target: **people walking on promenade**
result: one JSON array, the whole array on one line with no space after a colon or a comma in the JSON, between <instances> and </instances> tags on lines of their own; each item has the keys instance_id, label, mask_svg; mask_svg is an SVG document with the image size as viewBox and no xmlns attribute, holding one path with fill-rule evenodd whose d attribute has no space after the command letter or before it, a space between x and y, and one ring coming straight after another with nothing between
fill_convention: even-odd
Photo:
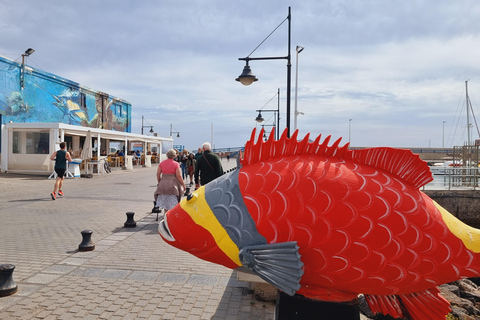
<instances>
[{"instance_id":1,"label":"people walking on promenade","mask_svg":"<svg viewBox=\"0 0 480 320\"><path fill-rule=\"evenodd\" d=\"M154 195L155 207L164 208L165 212L173 208L180 200L184 193L186 187L181 175L180 164L173 159L177 156L177 152L173 149L171 149L166 152L167 159L160 162L156 173L158 185Z\"/></svg>"},{"instance_id":2,"label":"people walking on promenade","mask_svg":"<svg viewBox=\"0 0 480 320\"><path fill-rule=\"evenodd\" d=\"M200 187L217 178L223 174L223 169L220 158L216 154L211 151L211 145L208 141L202 144L203 154L197 160L195 170L195 180L196 190Z\"/></svg>"},{"instance_id":3,"label":"people walking on promenade","mask_svg":"<svg viewBox=\"0 0 480 320\"><path fill-rule=\"evenodd\" d=\"M65 174L67 167L67 160L72 163L72 159L70 153L65 150L66 146L66 142L60 142L60 150L54 152L50 158L51 160L55 161L55 165L54 169L57 175L53 191L51 194L51 198L56 201L57 191L59 196L64 195L62 190Z\"/></svg>"}]
</instances>

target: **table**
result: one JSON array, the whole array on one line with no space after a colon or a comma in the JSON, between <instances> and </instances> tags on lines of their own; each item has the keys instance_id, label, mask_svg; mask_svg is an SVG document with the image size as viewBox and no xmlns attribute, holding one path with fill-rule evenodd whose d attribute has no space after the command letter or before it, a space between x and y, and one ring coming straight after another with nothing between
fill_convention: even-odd
<instances>
[{"instance_id":1,"label":"table","mask_svg":"<svg viewBox=\"0 0 480 320\"><path fill-rule=\"evenodd\" d=\"M87 162L86 173L87 174L91 173L92 175L94 172L94 166L97 166L97 173L98 175L106 173L104 171L104 165L103 161L89 161L91 162Z\"/></svg>"},{"instance_id":2,"label":"table","mask_svg":"<svg viewBox=\"0 0 480 320\"><path fill-rule=\"evenodd\" d=\"M120 165L120 157L116 157L112 156L113 157L110 157L113 163L114 160L115 164L114 166L117 167L121 166Z\"/></svg>"}]
</instances>

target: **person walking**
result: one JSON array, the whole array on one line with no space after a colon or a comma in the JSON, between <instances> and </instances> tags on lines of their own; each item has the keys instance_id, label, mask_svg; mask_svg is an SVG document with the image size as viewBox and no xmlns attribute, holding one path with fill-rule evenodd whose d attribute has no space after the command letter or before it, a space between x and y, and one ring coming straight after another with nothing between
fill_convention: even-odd
<instances>
[{"instance_id":1,"label":"person walking","mask_svg":"<svg viewBox=\"0 0 480 320\"><path fill-rule=\"evenodd\" d=\"M184 192L186 187L181 175L180 164L173 159L177 156L177 152L173 149L171 149L166 152L167 159L159 163L156 175L158 184L154 195L155 207L163 208L165 212L173 208L180 200Z\"/></svg>"},{"instance_id":2,"label":"person walking","mask_svg":"<svg viewBox=\"0 0 480 320\"><path fill-rule=\"evenodd\" d=\"M187 163L186 163L188 174L190 178L190 185L193 185L195 168L196 164L196 161L193 153L190 153L188 157Z\"/></svg>"},{"instance_id":3,"label":"person walking","mask_svg":"<svg viewBox=\"0 0 480 320\"><path fill-rule=\"evenodd\" d=\"M198 159L202 154L202 148L198 148L198 151L195 155L195 160L199 160Z\"/></svg>"},{"instance_id":4,"label":"person walking","mask_svg":"<svg viewBox=\"0 0 480 320\"><path fill-rule=\"evenodd\" d=\"M180 165L182 174L182 178L186 180L186 179L188 175L187 166L187 162L189 153L187 149L183 149L180 156Z\"/></svg>"},{"instance_id":5,"label":"person walking","mask_svg":"<svg viewBox=\"0 0 480 320\"><path fill-rule=\"evenodd\" d=\"M220 158L216 154L211 151L211 145L208 141L202 144L203 151L202 155L197 160L195 168L195 184L197 190L202 184L202 186L217 178L223 174L223 169Z\"/></svg>"},{"instance_id":6,"label":"person walking","mask_svg":"<svg viewBox=\"0 0 480 320\"><path fill-rule=\"evenodd\" d=\"M58 196L62 197L64 195L62 189L66 171L67 167L67 160L72 163L72 159L70 153L65 150L66 146L66 142L60 142L60 150L54 152L50 158L51 160L55 161L55 165L54 169L57 175L53 191L51 195L52 200L56 200L57 192L58 189Z\"/></svg>"}]
</instances>

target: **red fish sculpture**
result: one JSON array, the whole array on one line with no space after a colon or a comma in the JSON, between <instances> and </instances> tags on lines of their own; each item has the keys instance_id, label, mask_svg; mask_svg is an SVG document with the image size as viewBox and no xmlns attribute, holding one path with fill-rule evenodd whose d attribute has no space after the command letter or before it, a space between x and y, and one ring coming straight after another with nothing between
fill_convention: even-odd
<instances>
[{"instance_id":1,"label":"red fish sculpture","mask_svg":"<svg viewBox=\"0 0 480 320\"><path fill-rule=\"evenodd\" d=\"M480 231L465 225L421 191L421 187L433 179L427 164L411 151L384 147L350 151L347 144L340 148L340 138L329 147L330 135L321 144L319 136L311 143L308 133L302 141L297 140L298 130L288 139L285 132L277 142L272 137L264 143L262 130L255 144L255 129L237 169L222 176L195 191L167 213L159 225L159 233L166 242L197 257L234 269L250 270L289 295L299 294L312 299L340 302L352 301L362 294L373 313L418 320L444 319L450 310L450 303L440 295L437 285L468 277L478 277L480 273Z\"/></svg>"}]
</instances>

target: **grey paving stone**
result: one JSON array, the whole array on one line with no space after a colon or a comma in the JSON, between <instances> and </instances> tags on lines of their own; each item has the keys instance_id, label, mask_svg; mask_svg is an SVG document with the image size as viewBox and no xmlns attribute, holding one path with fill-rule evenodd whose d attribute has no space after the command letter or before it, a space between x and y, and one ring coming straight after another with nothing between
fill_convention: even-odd
<instances>
[{"instance_id":1,"label":"grey paving stone","mask_svg":"<svg viewBox=\"0 0 480 320\"><path fill-rule=\"evenodd\" d=\"M115 279L124 279L133 271L128 270L112 269L106 269L98 276L102 278Z\"/></svg>"},{"instance_id":2,"label":"grey paving stone","mask_svg":"<svg viewBox=\"0 0 480 320\"><path fill-rule=\"evenodd\" d=\"M184 283L188 281L189 275L178 273L173 273L165 272L167 273L162 273L157 279L158 282L171 283Z\"/></svg>"}]
</instances>

